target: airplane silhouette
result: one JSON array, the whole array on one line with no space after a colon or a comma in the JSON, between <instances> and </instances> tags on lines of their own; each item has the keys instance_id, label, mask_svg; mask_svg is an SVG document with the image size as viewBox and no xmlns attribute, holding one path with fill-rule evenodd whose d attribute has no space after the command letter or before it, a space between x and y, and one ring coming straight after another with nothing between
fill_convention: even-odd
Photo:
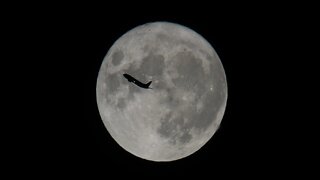
<instances>
[{"instance_id":1,"label":"airplane silhouette","mask_svg":"<svg viewBox=\"0 0 320 180\"><path fill-rule=\"evenodd\" d=\"M126 73L122 75L130 82L132 82L138 86L142 88L149 89L153 89L149 87L152 82L153 81L149 81L149 82L145 84L139 81L133 77L128 74L126 74Z\"/></svg>"}]
</instances>

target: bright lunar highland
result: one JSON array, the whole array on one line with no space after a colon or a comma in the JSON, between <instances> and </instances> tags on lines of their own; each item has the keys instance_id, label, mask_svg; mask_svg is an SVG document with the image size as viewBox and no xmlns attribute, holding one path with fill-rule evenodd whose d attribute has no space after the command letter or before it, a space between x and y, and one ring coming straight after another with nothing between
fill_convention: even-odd
<instances>
[{"instance_id":1,"label":"bright lunar highland","mask_svg":"<svg viewBox=\"0 0 320 180\"><path fill-rule=\"evenodd\" d=\"M117 143L127 151L138 157L153 161L172 161L186 157L197 151L211 138L218 128L222 120L225 111L227 99L227 85L225 72L222 64L217 54L211 45L200 35L185 26L167 22L155 22L145 24L134 28L123 35L110 48L101 65L97 80L96 95L99 112L106 129ZM151 81L150 89L145 89L135 85L122 76L126 73L129 74L138 80L144 83Z\"/></svg>"}]
</instances>

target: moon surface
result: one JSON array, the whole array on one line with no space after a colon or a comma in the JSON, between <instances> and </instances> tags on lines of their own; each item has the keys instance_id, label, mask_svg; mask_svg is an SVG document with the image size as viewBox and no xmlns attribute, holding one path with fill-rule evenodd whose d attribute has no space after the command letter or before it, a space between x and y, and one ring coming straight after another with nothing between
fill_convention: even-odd
<instances>
[{"instance_id":1,"label":"moon surface","mask_svg":"<svg viewBox=\"0 0 320 180\"><path fill-rule=\"evenodd\" d=\"M110 48L101 65L97 80L96 93L99 113L107 130L116 142L127 151L136 156L150 161L172 161L186 157L197 151L211 138L218 128L222 120L225 111L227 99L227 85L225 71L219 58L212 46L201 36L194 31L182 25L166 22L155 22L145 24L134 28L123 35ZM151 81L150 89L143 89L128 81L123 76L124 72L144 83Z\"/></svg>"}]
</instances>

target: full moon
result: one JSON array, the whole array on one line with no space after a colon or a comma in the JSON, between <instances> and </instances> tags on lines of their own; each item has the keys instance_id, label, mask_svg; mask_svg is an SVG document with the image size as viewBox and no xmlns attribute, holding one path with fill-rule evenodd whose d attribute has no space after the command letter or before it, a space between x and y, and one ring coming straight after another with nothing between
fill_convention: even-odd
<instances>
[{"instance_id":1,"label":"full moon","mask_svg":"<svg viewBox=\"0 0 320 180\"><path fill-rule=\"evenodd\" d=\"M127 32L114 43L106 55L101 65L97 80L96 91L97 104L101 118L107 130L116 142L124 149L135 156L152 161L172 161L187 157L197 151L209 141L220 125L225 111L227 99L227 85L225 72L222 64L217 54L213 48L201 35L186 27L178 24L166 22L155 22L138 26ZM150 89L141 88L128 80L122 75L126 73L143 83L151 82Z\"/></svg>"}]
</instances>

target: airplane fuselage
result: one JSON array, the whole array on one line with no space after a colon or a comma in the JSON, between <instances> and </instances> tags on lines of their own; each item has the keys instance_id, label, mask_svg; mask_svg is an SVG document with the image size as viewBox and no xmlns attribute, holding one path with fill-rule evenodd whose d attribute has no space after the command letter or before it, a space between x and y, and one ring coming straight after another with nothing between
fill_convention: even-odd
<instances>
[{"instance_id":1,"label":"airplane fuselage","mask_svg":"<svg viewBox=\"0 0 320 180\"><path fill-rule=\"evenodd\" d=\"M150 86L151 82L151 81L145 84L139 81L130 75L128 74L123 74L124 77L130 82L132 82L138 86L142 88L151 89L149 86Z\"/></svg>"}]
</instances>

